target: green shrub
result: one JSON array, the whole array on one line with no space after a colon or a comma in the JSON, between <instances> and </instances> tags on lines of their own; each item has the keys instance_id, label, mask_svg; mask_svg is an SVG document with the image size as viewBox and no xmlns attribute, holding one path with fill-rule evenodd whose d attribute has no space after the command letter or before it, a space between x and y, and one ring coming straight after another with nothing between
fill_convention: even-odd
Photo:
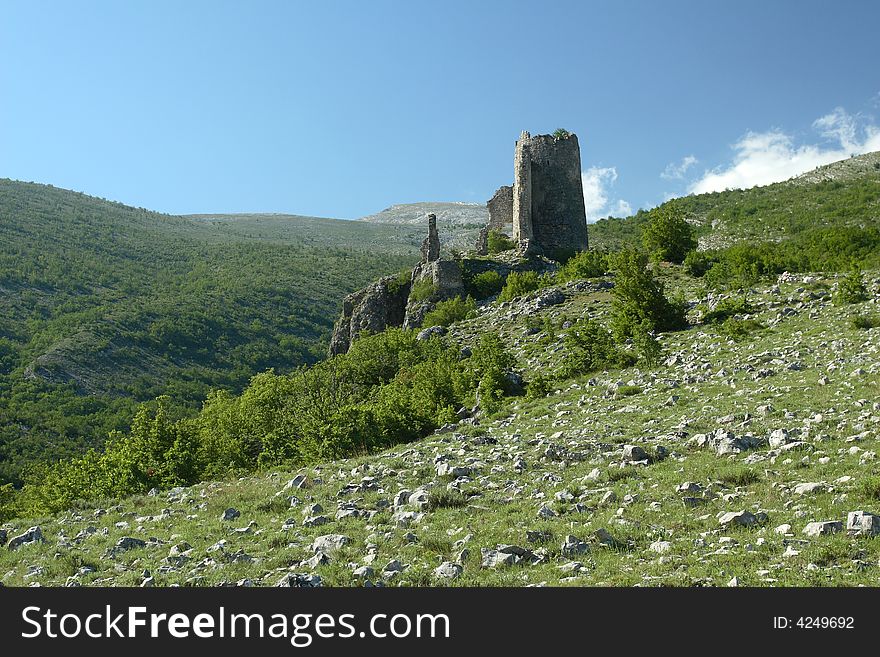
<instances>
[{"instance_id":1,"label":"green shrub","mask_svg":"<svg viewBox=\"0 0 880 657\"><path fill-rule=\"evenodd\" d=\"M489 270L476 275L470 280L469 287L470 291L476 299L484 299L498 294L504 286L505 280L497 271Z\"/></svg>"},{"instance_id":2,"label":"green shrub","mask_svg":"<svg viewBox=\"0 0 880 657\"><path fill-rule=\"evenodd\" d=\"M448 326L455 322L470 318L475 315L475 304L474 300L470 295L463 300L459 295L451 299L439 302L424 317L422 327L427 328L434 326Z\"/></svg>"},{"instance_id":3,"label":"green shrub","mask_svg":"<svg viewBox=\"0 0 880 657\"><path fill-rule=\"evenodd\" d=\"M4 484L0 486L0 523L15 517L17 515L18 499L12 484Z\"/></svg>"},{"instance_id":4,"label":"green shrub","mask_svg":"<svg viewBox=\"0 0 880 657\"><path fill-rule=\"evenodd\" d=\"M536 290L549 283L534 271L526 271L522 272L512 272L508 275L504 286L499 296L499 301L509 301Z\"/></svg>"},{"instance_id":5,"label":"green shrub","mask_svg":"<svg viewBox=\"0 0 880 657\"><path fill-rule=\"evenodd\" d=\"M711 253L694 250L688 252L684 259L683 264L686 272L692 276L698 278L703 277L712 267L717 261Z\"/></svg>"},{"instance_id":6,"label":"green shrub","mask_svg":"<svg viewBox=\"0 0 880 657\"><path fill-rule=\"evenodd\" d=\"M563 128L558 128L552 133L553 137L558 139L568 137L571 133L567 130Z\"/></svg>"},{"instance_id":7,"label":"green shrub","mask_svg":"<svg viewBox=\"0 0 880 657\"><path fill-rule=\"evenodd\" d=\"M706 324L720 323L738 314L749 314L753 309L744 296L739 298L728 298L724 299L717 304L714 309L701 308L702 312L701 321Z\"/></svg>"},{"instance_id":8,"label":"green shrub","mask_svg":"<svg viewBox=\"0 0 880 657\"><path fill-rule=\"evenodd\" d=\"M557 279L562 282L580 279L599 277L605 274L608 269L608 254L598 251L585 251L577 254L568 260L560 269L557 273Z\"/></svg>"},{"instance_id":9,"label":"green shrub","mask_svg":"<svg viewBox=\"0 0 880 657\"><path fill-rule=\"evenodd\" d=\"M435 295L437 290L431 279L426 278L412 284L409 299L414 302L420 302L427 301Z\"/></svg>"},{"instance_id":10,"label":"green shrub","mask_svg":"<svg viewBox=\"0 0 880 657\"><path fill-rule=\"evenodd\" d=\"M481 408L488 414L492 414L500 408L502 400L505 394L514 392L508 379L506 373L511 370L515 362L513 356L507 351L503 341L497 333L490 332L482 334L467 363L472 381L477 383L477 395Z\"/></svg>"},{"instance_id":11,"label":"green shrub","mask_svg":"<svg viewBox=\"0 0 880 657\"><path fill-rule=\"evenodd\" d=\"M634 328L632 337L636 353L640 362L647 366L652 367L659 365L663 358L663 348L651 331L649 322L643 321Z\"/></svg>"},{"instance_id":12,"label":"green shrub","mask_svg":"<svg viewBox=\"0 0 880 657\"><path fill-rule=\"evenodd\" d=\"M560 370L560 378L565 379L589 373L607 368L620 367L628 362L626 355L616 346L611 333L603 326L594 320L584 320L578 322L566 333L563 344L564 348L563 364Z\"/></svg>"},{"instance_id":13,"label":"green shrub","mask_svg":"<svg viewBox=\"0 0 880 657\"><path fill-rule=\"evenodd\" d=\"M685 307L682 301L671 302L665 295L663 284L654 277L647 267L647 255L633 249L624 249L615 256L613 263L616 271L614 287L612 291L612 328L616 336L621 340L632 337L635 329L644 323L649 331L666 331L682 329L686 324L684 315Z\"/></svg>"},{"instance_id":14,"label":"green shrub","mask_svg":"<svg viewBox=\"0 0 880 657\"><path fill-rule=\"evenodd\" d=\"M461 508L467 506L469 499L457 491L437 490L429 493L427 501L427 511L434 511L445 508Z\"/></svg>"},{"instance_id":15,"label":"green shrub","mask_svg":"<svg viewBox=\"0 0 880 657\"><path fill-rule=\"evenodd\" d=\"M644 245L653 258L662 261L682 263L689 252L696 249L697 243L693 233L693 229L681 213L668 204L664 205L649 211L649 221L643 230L642 237Z\"/></svg>"},{"instance_id":16,"label":"green shrub","mask_svg":"<svg viewBox=\"0 0 880 657\"><path fill-rule=\"evenodd\" d=\"M868 294L867 289L864 283L861 270L857 267L853 267L843 280L839 284L837 291L834 297L834 303L838 305L846 305L860 303L868 299Z\"/></svg>"},{"instance_id":17,"label":"green shrub","mask_svg":"<svg viewBox=\"0 0 880 657\"><path fill-rule=\"evenodd\" d=\"M741 340L758 331L765 329L766 327L758 321L751 319L740 320L732 318L728 318L716 326L720 335L736 340Z\"/></svg>"},{"instance_id":18,"label":"green shrub","mask_svg":"<svg viewBox=\"0 0 880 657\"><path fill-rule=\"evenodd\" d=\"M861 330L866 330L880 327L880 314L873 313L875 314L867 314L857 315L851 319L851 325L855 328Z\"/></svg>"},{"instance_id":19,"label":"green shrub","mask_svg":"<svg viewBox=\"0 0 880 657\"><path fill-rule=\"evenodd\" d=\"M406 287L410 285L412 274L412 270L408 269L402 269L387 285L387 290L392 295L396 295L402 292Z\"/></svg>"},{"instance_id":20,"label":"green shrub","mask_svg":"<svg viewBox=\"0 0 880 657\"><path fill-rule=\"evenodd\" d=\"M507 237L506 235L497 230L490 230L488 234L487 241L488 250L490 254L496 254L514 249L517 245L516 242Z\"/></svg>"},{"instance_id":21,"label":"green shrub","mask_svg":"<svg viewBox=\"0 0 880 657\"><path fill-rule=\"evenodd\" d=\"M632 396L637 395L642 393L642 388L638 386L624 385L616 390L616 395L620 397Z\"/></svg>"},{"instance_id":22,"label":"green shrub","mask_svg":"<svg viewBox=\"0 0 880 657\"><path fill-rule=\"evenodd\" d=\"M527 384L526 393L527 399L536 399L545 397L553 390L553 379L538 372L530 378Z\"/></svg>"}]
</instances>

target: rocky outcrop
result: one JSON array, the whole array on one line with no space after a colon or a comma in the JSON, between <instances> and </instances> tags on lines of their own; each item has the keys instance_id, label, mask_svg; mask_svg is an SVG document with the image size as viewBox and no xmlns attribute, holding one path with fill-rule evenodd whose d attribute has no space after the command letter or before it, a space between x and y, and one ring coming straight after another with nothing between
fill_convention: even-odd
<instances>
[{"instance_id":1,"label":"rocky outcrop","mask_svg":"<svg viewBox=\"0 0 880 657\"><path fill-rule=\"evenodd\" d=\"M329 356L347 353L351 344L363 331L380 332L389 327L403 326L410 289L410 281L401 281L400 276L387 276L346 297L343 302L342 315L335 325L329 348Z\"/></svg>"},{"instance_id":2,"label":"rocky outcrop","mask_svg":"<svg viewBox=\"0 0 880 657\"><path fill-rule=\"evenodd\" d=\"M422 263L413 270L412 287L430 282L432 290L429 296L423 299L410 299L407 304L403 327L408 329L421 327L425 314L431 310L436 302L458 296L465 296L466 293L461 270L458 262L450 260L438 260Z\"/></svg>"}]
</instances>

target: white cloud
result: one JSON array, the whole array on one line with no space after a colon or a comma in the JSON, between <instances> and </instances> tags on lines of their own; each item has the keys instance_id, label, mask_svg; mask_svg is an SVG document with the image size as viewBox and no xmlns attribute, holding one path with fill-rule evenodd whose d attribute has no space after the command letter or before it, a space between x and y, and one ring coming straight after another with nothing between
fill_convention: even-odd
<instances>
[{"instance_id":1,"label":"white cloud","mask_svg":"<svg viewBox=\"0 0 880 657\"><path fill-rule=\"evenodd\" d=\"M582 172L582 181L587 221L591 223L609 215L621 217L632 215L632 209L629 203L622 199L610 200L610 193L609 189L619 177L615 167L598 167L594 166Z\"/></svg>"},{"instance_id":2,"label":"white cloud","mask_svg":"<svg viewBox=\"0 0 880 657\"><path fill-rule=\"evenodd\" d=\"M852 155L880 150L880 128L874 125L860 126L860 117L850 115L842 108L838 107L828 114L816 120L812 127L825 140L826 144L808 144L797 146L791 136L777 129L759 133L750 132L733 145L735 153L733 161L729 166L706 171L703 176L688 188L690 193L703 193L738 188L747 188L786 180L820 166L844 159Z\"/></svg>"},{"instance_id":3,"label":"white cloud","mask_svg":"<svg viewBox=\"0 0 880 657\"><path fill-rule=\"evenodd\" d=\"M680 163L669 163L659 177L669 180L682 180L689 168L698 163L696 156L688 155L682 159Z\"/></svg>"}]
</instances>

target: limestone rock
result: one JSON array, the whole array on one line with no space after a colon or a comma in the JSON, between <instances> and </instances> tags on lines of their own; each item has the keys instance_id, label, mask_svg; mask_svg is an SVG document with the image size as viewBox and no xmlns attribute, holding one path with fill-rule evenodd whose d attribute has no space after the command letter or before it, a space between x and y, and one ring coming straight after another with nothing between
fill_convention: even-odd
<instances>
[{"instance_id":1,"label":"limestone rock","mask_svg":"<svg viewBox=\"0 0 880 657\"><path fill-rule=\"evenodd\" d=\"M351 344L365 331L377 333L389 327L403 326L410 289L410 281L401 282L398 276L387 276L344 298L341 316L334 327L329 349L329 355L333 355L347 353Z\"/></svg>"},{"instance_id":2,"label":"limestone rock","mask_svg":"<svg viewBox=\"0 0 880 657\"><path fill-rule=\"evenodd\" d=\"M311 550L316 553L319 552L331 553L351 543L351 539L347 536L339 534L327 534L316 538L311 545Z\"/></svg>"},{"instance_id":3,"label":"limestone rock","mask_svg":"<svg viewBox=\"0 0 880 657\"><path fill-rule=\"evenodd\" d=\"M846 527L847 535L855 535L874 536L880 533L880 516L870 513L862 511L855 511L848 513Z\"/></svg>"},{"instance_id":4,"label":"limestone rock","mask_svg":"<svg viewBox=\"0 0 880 657\"><path fill-rule=\"evenodd\" d=\"M818 522L811 522L804 528L803 533L808 536L814 537L822 535L826 535L836 533L842 531L844 525L839 521L822 521Z\"/></svg>"},{"instance_id":5,"label":"limestone rock","mask_svg":"<svg viewBox=\"0 0 880 657\"><path fill-rule=\"evenodd\" d=\"M275 587L313 588L322 586L322 580L318 575L307 573L290 573L281 578Z\"/></svg>"},{"instance_id":6,"label":"limestone rock","mask_svg":"<svg viewBox=\"0 0 880 657\"><path fill-rule=\"evenodd\" d=\"M455 579L461 576L463 569L461 565L457 563L447 561L443 563L433 571L435 577L442 579Z\"/></svg>"},{"instance_id":7,"label":"limestone rock","mask_svg":"<svg viewBox=\"0 0 880 657\"><path fill-rule=\"evenodd\" d=\"M9 550L15 550L24 545L40 542L46 542L40 526L33 526L23 533L10 539L7 546Z\"/></svg>"}]
</instances>

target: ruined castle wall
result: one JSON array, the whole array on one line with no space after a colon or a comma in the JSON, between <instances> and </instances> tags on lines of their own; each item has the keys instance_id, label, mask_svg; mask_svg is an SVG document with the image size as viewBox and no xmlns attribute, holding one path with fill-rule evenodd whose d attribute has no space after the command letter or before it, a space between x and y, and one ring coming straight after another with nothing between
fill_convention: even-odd
<instances>
[{"instance_id":1,"label":"ruined castle wall","mask_svg":"<svg viewBox=\"0 0 880 657\"><path fill-rule=\"evenodd\" d=\"M497 190L493 196L487 203L489 218L488 228L491 230L497 230L502 231L513 223L513 186L502 186Z\"/></svg>"},{"instance_id":2,"label":"ruined castle wall","mask_svg":"<svg viewBox=\"0 0 880 657\"><path fill-rule=\"evenodd\" d=\"M529 240L533 239L532 226L532 171L529 147L531 139L529 133L524 131L516 143L514 167L515 171L513 190L513 238L518 241Z\"/></svg>"},{"instance_id":3,"label":"ruined castle wall","mask_svg":"<svg viewBox=\"0 0 880 657\"><path fill-rule=\"evenodd\" d=\"M587 250L588 240L581 174L580 151L577 136L573 134L557 137L546 135L531 136L525 131L516 145L515 158L515 179L513 195L514 211L514 237L519 240L528 240L547 254L576 250Z\"/></svg>"}]
</instances>

